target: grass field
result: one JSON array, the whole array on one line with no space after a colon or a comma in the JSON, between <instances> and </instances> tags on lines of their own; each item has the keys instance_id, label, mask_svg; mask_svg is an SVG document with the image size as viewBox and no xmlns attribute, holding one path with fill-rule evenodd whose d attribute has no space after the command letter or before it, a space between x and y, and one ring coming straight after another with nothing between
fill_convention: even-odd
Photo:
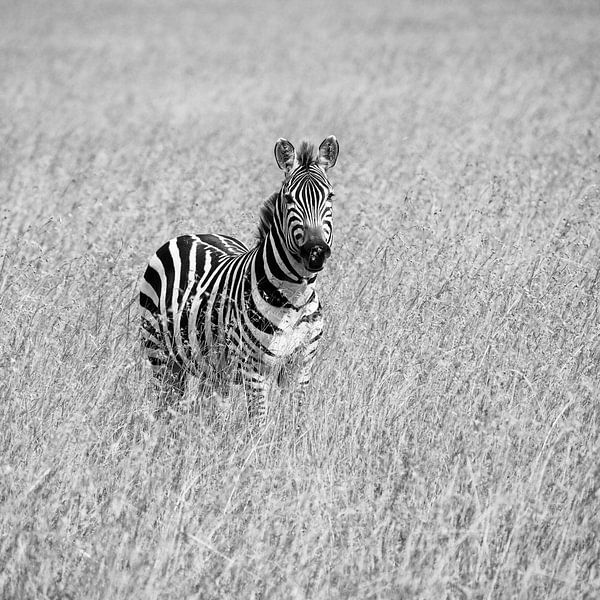
<instances>
[{"instance_id":1,"label":"grass field","mask_svg":"<svg viewBox=\"0 0 600 600\"><path fill-rule=\"evenodd\" d=\"M600 597L600 10L597 1L323 2L32 2L5 2L0 28L0 597L59 599L184 598L347 599L592 599ZM150 373L138 347L137 285L148 256L167 239L181 233L222 232L253 242L260 204L282 181L272 153L276 138L320 140L332 133L340 140L340 158L330 175L337 191L333 256L318 281L327 326L299 435L286 426L298 411L284 402L274 405L261 435L250 434L241 395L216 401L189 389L184 404L170 419L156 416Z\"/></svg>"}]
</instances>

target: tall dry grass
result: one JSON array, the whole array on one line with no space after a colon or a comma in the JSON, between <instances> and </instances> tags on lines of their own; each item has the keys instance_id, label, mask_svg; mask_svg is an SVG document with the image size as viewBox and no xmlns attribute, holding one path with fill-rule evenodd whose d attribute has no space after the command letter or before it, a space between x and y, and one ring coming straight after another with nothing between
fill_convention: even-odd
<instances>
[{"instance_id":1,"label":"tall dry grass","mask_svg":"<svg viewBox=\"0 0 600 600\"><path fill-rule=\"evenodd\" d=\"M594 2L326 3L95 3L52 4L27 2L6 6L0 28L2 86L0 130L0 596L11 598L595 598L600 592L599 284L600 254L598 10ZM318 282L328 320L300 436L285 426L299 415L284 399L272 407L267 424L257 433L248 430L240 393L224 399L201 397L192 384L183 405L168 418L156 417L149 371L139 351L135 294L146 259L165 239L183 232L223 231L251 242L260 204L281 180L271 152L277 137L320 139L331 132L341 140L340 160L331 174L337 192L333 257Z\"/></svg>"}]
</instances>

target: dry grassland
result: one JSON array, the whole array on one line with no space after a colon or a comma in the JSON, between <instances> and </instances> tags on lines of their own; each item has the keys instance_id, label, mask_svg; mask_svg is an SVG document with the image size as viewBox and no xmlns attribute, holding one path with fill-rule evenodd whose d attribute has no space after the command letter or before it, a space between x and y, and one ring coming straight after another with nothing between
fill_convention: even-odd
<instances>
[{"instance_id":1,"label":"dry grassland","mask_svg":"<svg viewBox=\"0 0 600 600\"><path fill-rule=\"evenodd\" d=\"M600 598L600 84L600 9L596 1L326 2L32 2L5 2L0 32L0 597L54 599L190 598L347 599ZM300 437L285 426L298 415L284 399L272 408L269 423L257 436L249 434L241 394L223 399L200 397L192 385L184 404L170 419L155 417L149 370L139 351L136 287L148 256L166 239L180 233L223 232L252 242L260 203L281 181L271 150L277 137L321 139L332 132L340 139L340 159L330 176L337 189L332 260L318 282L328 321Z\"/></svg>"}]
</instances>

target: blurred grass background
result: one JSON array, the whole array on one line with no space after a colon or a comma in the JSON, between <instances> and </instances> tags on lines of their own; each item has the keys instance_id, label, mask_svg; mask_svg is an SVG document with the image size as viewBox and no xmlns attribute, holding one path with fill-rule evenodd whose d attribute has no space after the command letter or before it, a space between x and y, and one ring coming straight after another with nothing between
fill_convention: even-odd
<instances>
[{"instance_id":1,"label":"blurred grass background","mask_svg":"<svg viewBox=\"0 0 600 600\"><path fill-rule=\"evenodd\" d=\"M3 8L0 41L0 596L12 598L593 598L600 594L599 269L600 8L596 2L313 2L157 2L7 2ZM276 138L321 140L330 133L340 139L340 160L330 175L336 187L335 246L319 287L326 311L326 331L300 439L285 426L296 410L282 401L260 439L246 431L243 399L235 396L220 404L189 391L189 405L169 420L155 418L148 371L137 345L136 287L148 256L165 240L180 233L224 232L252 242L260 203L282 180L271 153Z\"/></svg>"}]
</instances>

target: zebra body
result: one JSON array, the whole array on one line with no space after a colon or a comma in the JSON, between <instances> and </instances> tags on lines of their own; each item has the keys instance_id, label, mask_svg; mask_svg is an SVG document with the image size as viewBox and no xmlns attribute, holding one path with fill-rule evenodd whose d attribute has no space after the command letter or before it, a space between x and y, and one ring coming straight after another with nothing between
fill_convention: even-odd
<instances>
[{"instance_id":1,"label":"zebra body","mask_svg":"<svg viewBox=\"0 0 600 600\"><path fill-rule=\"evenodd\" d=\"M143 343L156 376L181 392L187 374L198 375L216 387L235 381L242 383L248 394L250 414L263 414L271 388L293 376L298 401L302 400L323 325L320 302L315 289L315 280L329 255L332 238L331 203L333 192L325 173L337 160L338 146L336 138L331 136L324 140L316 157L311 145L303 143L297 153L289 141L280 139L275 146L276 158L285 175L280 191L272 195L262 206L258 242L252 249L230 236L209 234L180 236L167 242L150 259L140 287Z\"/></svg>"}]
</instances>

